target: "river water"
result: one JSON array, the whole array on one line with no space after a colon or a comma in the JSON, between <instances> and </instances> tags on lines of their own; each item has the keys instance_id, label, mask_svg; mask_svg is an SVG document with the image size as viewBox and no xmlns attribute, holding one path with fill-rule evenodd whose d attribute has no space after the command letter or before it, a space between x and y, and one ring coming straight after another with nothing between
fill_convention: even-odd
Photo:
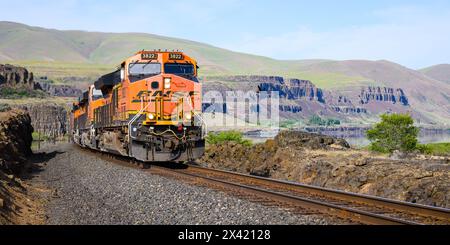
<instances>
[{"instance_id":1,"label":"river water","mask_svg":"<svg viewBox=\"0 0 450 245\"><path fill-rule=\"evenodd\" d=\"M436 143L441 143L450 142L450 131L448 130L444 130L440 132L436 132L422 131L419 135L419 141L421 144ZM362 147L366 146L370 144L370 141L362 134L358 136L353 135L351 136L342 135L338 135L333 132L323 132L324 134L337 137L340 138L344 138L350 145L358 147Z\"/></svg>"},{"instance_id":2,"label":"river water","mask_svg":"<svg viewBox=\"0 0 450 245\"><path fill-rule=\"evenodd\" d=\"M332 136L345 139L349 144L355 147L363 147L369 145L370 141L365 137L365 129L359 129L351 131L327 130L319 129L320 133L326 135ZM439 143L450 142L450 130L432 130L422 129L419 135L419 142L423 144L434 143ZM268 139L274 138L277 132L273 131L267 132L263 130L261 133L248 134L244 137L251 140L255 143L260 143L264 142ZM305 131L310 131L309 129Z\"/></svg>"}]
</instances>

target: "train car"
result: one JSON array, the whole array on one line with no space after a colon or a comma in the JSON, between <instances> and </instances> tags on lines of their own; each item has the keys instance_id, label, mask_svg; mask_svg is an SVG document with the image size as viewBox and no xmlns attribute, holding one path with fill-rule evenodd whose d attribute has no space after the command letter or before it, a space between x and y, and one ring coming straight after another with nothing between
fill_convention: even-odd
<instances>
[{"instance_id":1,"label":"train car","mask_svg":"<svg viewBox=\"0 0 450 245\"><path fill-rule=\"evenodd\" d=\"M139 51L121 63L117 70L101 77L79 99L72 110L73 126L73 141L79 145L97 150L131 157L144 162L180 162L191 161L202 156L204 152L206 128L201 113L202 108L201 85L197 77L198 67L196 61L182 52L156 51Z\"/></svg>"}]
</instances>

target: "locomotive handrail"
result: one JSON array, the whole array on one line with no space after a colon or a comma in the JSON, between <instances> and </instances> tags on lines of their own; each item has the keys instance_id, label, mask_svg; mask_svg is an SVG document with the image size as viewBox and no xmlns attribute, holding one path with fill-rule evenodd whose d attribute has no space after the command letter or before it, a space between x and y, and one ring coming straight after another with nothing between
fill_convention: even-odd
<instances>
[{"instance_id":1,"label":"locomotive handrail","mask_svg":"<svg viewBox=\"0 0 450 245\"><path fill-rule=\"evenodd\" d=\"M148 102L147 106L143 107L143 98L141 95L141 108L139 112L128 122L128 131L129 143L132 143L130 142L130 138L132 139L136 139L130 134L132 133L131 126L142 114L142 112L148 108L150 104L150 102Z\"/></svg>"},{"instance_id":2,"label":"locomotive handrail","mask_svg":"<svg viewBox=\"0 0 450 245\"><path fill-rule=\"evenodd\" d=\"M203 119L202 115L195 113L195 117L196 115L200 120L203 126L204 124L204 127L202 127L202 139L204 139L206 137L207 133L207 125L204 119Z\"/></svg>"}]
</instances>

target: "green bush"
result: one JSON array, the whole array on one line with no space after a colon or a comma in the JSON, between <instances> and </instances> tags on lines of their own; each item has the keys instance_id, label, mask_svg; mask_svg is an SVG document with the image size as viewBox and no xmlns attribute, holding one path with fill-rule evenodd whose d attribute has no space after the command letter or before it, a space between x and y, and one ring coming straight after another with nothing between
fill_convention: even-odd
<instances>
[{"instance_id":1,"label":"green bush","mask_svg":"<svg viewBox=\"0 0 450 245\"><path fill-rule=\"evenodd\" d=\"M212 133L208 134L206 140L208 144L216 145L219 144L226 142L235 142L242 145L247 146L251 146L252 142L249 140L243 139L243 137L242 133L235 131L223 131L225 132Z\"/></svg>"},{"instance_id":2,"label":"green bush","mask_svg":"<svg viewBox=\"0 0 450 245\"><path fill-rule=\"evenodd\" d=\"M417 148L421 153L429 155L438 155L449 156L450 154L450 143L434 143L430 144L419 144L418 143Z\"/></svg>"},{"instance_id":3,"label":"green bush","mask_svg":"<svg viewBox=\"0 0 450 245\"><path fill-rule=\"evenodd\" d=\"M42 133L34 131L32 134L33 141L39 141L37 140L44 141L48 141L49 139L50 138L46 135L45 135Z\"/></svg>"},{"instance_id":4,"label":"green bush","mask_svg":"<svg viewBox=\"0 0 450 245\"><path fill-rule=\"evenodd\" d=\"M418 142L417 138L419 131L419 129L413 125L414 121L410 115L406 114L385 114L381 116L381 122L377 124L371 129L367 131L367 138L371 141L370 150L385 153L391 153L396 150L404 152L410 152L416 150Z\"/></svg>"}]
</instances>

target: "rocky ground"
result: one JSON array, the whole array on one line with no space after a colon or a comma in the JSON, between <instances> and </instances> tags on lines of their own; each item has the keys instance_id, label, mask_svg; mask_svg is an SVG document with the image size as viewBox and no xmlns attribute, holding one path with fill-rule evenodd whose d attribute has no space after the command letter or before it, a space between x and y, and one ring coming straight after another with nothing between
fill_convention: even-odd
<instances>
[{"instance_id":1,"label":"rocky ground","mask_svg":"<svg viewBox=\"0 0 450 245\"><path fill-rule=\"evenodd\" d=\"M62 144L56 147L49 147L39 159L45 159L39 164L42 171L31 180L36 184L45 184L51 191L42 193L42 197L48 200L47 208L48 224L327 224L335 222L314 215L298 216L286 211L275 208L265 206L202 187L190 185L171 179L149 174L139 170L117 165L79 151L72 144Z\"/></svg>"},{"instance_id":2,"label":"rocky ground","mask_svg":"<svg viewBox=\"0 0 450 245\"><path fill-rule=\"evenodd\" d=\"M378 196L405 201L450 208L450 157L423 159L392 159L387 156L374 154L366 151L351 149L345 141L319 135L299 132L290 132L286 131L281 133L273 140L247 147L231 142L209 148L200 163L206 166L291 181L347 191Z\"/></svg>"}]
</instances>

